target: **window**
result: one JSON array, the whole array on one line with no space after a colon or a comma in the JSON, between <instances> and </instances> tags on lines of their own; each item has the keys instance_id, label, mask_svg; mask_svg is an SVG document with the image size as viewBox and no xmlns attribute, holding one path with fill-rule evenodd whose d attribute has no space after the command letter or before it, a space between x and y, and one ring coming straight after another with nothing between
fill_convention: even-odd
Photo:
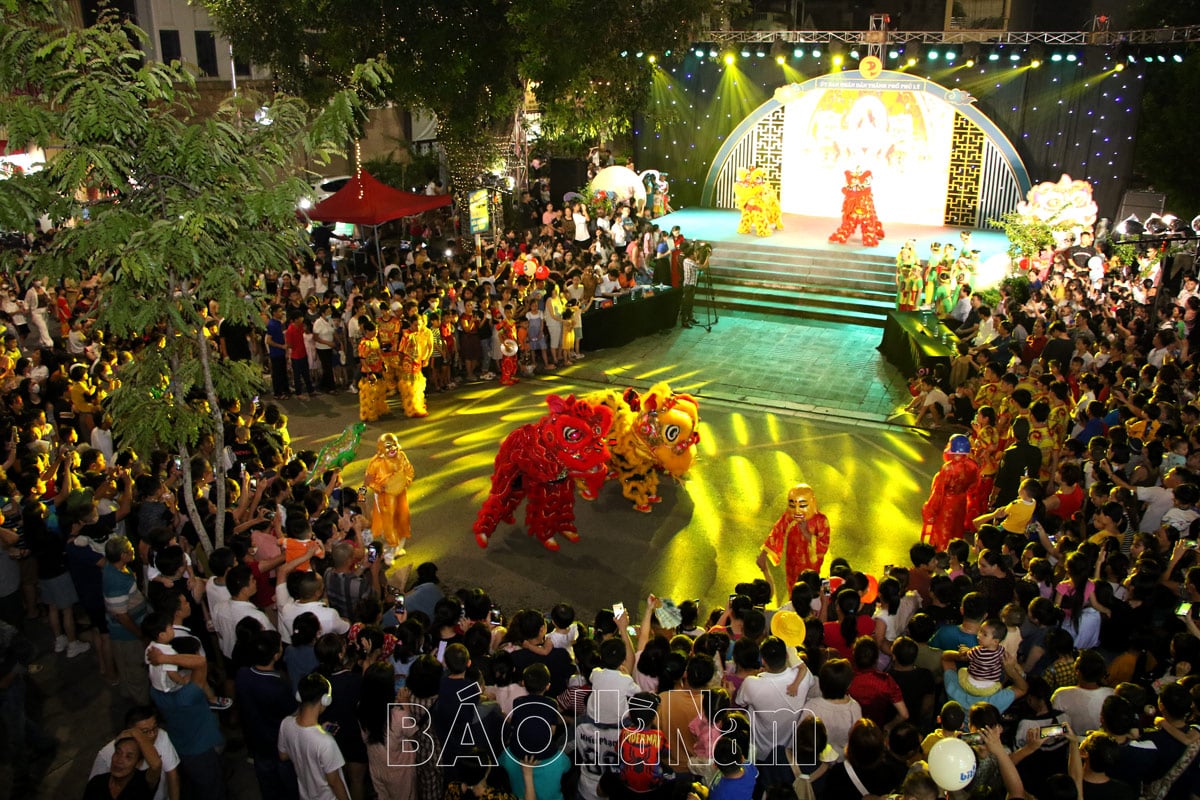
<instances>
[{"instance_id":1,"label":"window","mask_svg":"<svg viewBox=\"0 0 1200 800\"><path fill-rule=\"evenodd\" d=\"M197 57L197 65L203 77L218 77L219 73L217 64L216 43L213 32L197 30L195 34L195 41Z\"/></svg>"},{"instance_id":2,"label":"window","mask_svg":"<svg viewBox=\"0 0 1200 800\"><path fill-rule=\"evenodd\" d=\"M238 77L251 77L252 72L250 61L239 57L235 55L234 60L234 65L235 75Z\"/></svg>"},{"instance_id":3,"label":"window","mask_svg":"<svg viewBox=\"0 0 1200 800\"><path fill-rule=\"evenodd\" d=\"M160 49L159 56L162 63L169 63L173 61L181 60L181 47L179 31L175 30L164 30L159 30Z\"/></svg>"}]
</instances>

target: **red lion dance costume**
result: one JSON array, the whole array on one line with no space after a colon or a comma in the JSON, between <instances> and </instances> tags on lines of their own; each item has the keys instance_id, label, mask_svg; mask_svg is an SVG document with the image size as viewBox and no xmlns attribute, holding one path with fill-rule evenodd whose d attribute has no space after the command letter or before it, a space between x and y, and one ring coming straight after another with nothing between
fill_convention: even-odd
<instances>
[{"instance_id":1,"label":"red lion dance costume","mask_svg":"<svg viewBox=\"0 0 1200 800\"><path fill-rule=\"evenodd\" d=\"M969 496L973 488L979 480L980 467L971 454L970 442L966 435L959 434L952 436L943 456L945 462L933 480L930 495L923 508L923 524L921 540L927 541L939 551L943 551L952 539L961 539L971 522L972 512Z\"/></svg>"},{"instance_id":2,"label":"red lion dance costume","mask_svg":"<svg viewBox=\"0 0 1200 800\"><path fill-rule=\"evenodd\" d=\"M566 398L550 395L546 402L551 412L537 422L519 427L505 438L496 457L490 492L473 525L477 544L484 548L501 520L513 525L515 508L527 497L525 520L528 535L536 536L548 550L557 551L560 547L554 536L558 534L575 543L579 538L574 522L575 482L580 478L595 493L606 478L606 463L610 457L605 442L613 421L612 411L608 407L589 404L572 396Z\"/></svg>"},{"instance_id":3,"label":"red lion dance costume","mask_svg":"<svg viewBox=\"0 0 1200 800\"><path fill-rule=\"evenodd\" d=\"M863 245L870 247L877 246L880 239L884 239L884 231L876 213L871 186L872 176L871 171L845 170L846 184L843 188L842 225L828 238L831 243L845 244L856 229L861 228Z\"/></svg>"},{"instance_id":4,"label":"red lion dance costume","mask_svg":"<svg viewBox=\"0 0 1200 800\"><path fill-rule=\"evenodd\" d=\"M814 492L808 484L798 484L789 490L787 498L787 508L772 528L762 548L772 564L777 566L783 560L789 587L795 585L801 573L810 569L819 572L830 544L831 530L827 517L818 511Z\"/></svg>"}]
</instances>

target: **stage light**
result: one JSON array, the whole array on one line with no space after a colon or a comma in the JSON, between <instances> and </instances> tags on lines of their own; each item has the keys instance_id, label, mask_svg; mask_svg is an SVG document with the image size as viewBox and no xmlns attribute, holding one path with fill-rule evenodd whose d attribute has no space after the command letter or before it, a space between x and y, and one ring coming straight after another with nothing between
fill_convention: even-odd
<instances>
[{"instance_id":1,"label":"stage light","mask_svg":"<svg viewBox=\"0 0 1200 800\"><path fill-rule=\"evenodd\" d=\"M783 54L775 56L775 60L777 64L783 66L786 62L786 58Z\"/></svg>"},{"instance_id":2,"label":"stage light","mask_svg":"<svg viewBox=\"0 0 1200 800\"><path fill-rule=\"evenodd\" d=\"M703 59L707 52L702 49L695 49L695 55L699 58Z\"/></svg>"},{"instance_id":3,"label":"stage light","mask_svg":"<svg viewBox=\"0 0 1200 800\"><path fill-rule=\"evenodd\" d=\"M764 50L760 46L755 52L756 57L760 58L764 58L766 54Z\"/></svg>"},{"instance_id":4,"label":"stage light","mask_svg":"<svg viewBox=\"0 0 1200 800\"><path fill-rule=\"evenodd\" d=\"M856 49L849 51L849 57L858 61L861 57L859 51Z\"/></svg>"},{"instance_id":5,"label":"stage light","mask_svg":"<svg viewBox=\"0 0 1200 800\"><path fill-rule=\"evenodd\" d=\"M1078 55L1074 52L1066 54L1066 60L1069 62L1074 63L1078 61Z\"/></svg>"},{"instance_id":6,"label":"stage light","mask_svg":"<svg viewBox=\"0 0 1200 800\"><path fill-rule=\"evenodd\" d=\"M938 60L940 56L939 52L935 50L930 50L927 54L927 58L934 61Z\"/></svg>"},{"instance_id":7,"label":"stage light","mask_svg":"<svg viewBox=\"0 0 1200 800\"><path fill-rule=\"evenodd\" d=\"M733 53L727 53L724 57L724 63L727 65L733 65L736 57Z\"/></svg>"},{"instance_id":8,"label":"stage light","mask_svg":"<svg viewBox=\"0 0 1200 800\"><path fill-rule=\"evenodd\" d=\"M991 52L988 56L988 60L992 62L998 61L1000 58L1000 54L997 52Z\"/></svg>"},{"instance_id":9,"label":"stage light","mask_svg":"<svg viewBox=\"0 0 1200 800\"><path fill-rule=\"evenodd\" d=\"M909 41L904 48L904 54L910 66L917 62L921 61L923 54L923 49L921 44L916 41Z\"/></svg>"},{"instance_id":10,"label":"stage light","mask_svg":"<svg viewBox=\"0 0 1200 800\"><path fill-rule=\"evenodd\" d=\"M653 65L657 62L657 58L654 54L650 54L647 58L649 63Z\"/></svg>"},{"instance_id":11,"label":"stage light","mask_svg":"<svg viewBox=\"0 0 1200 800\"><path fill-rule=\"evenodd\" d=\"M1154 59L1155 58L1151 55L1148 54L1143 57L1144 62L1147 63L1153 63Z\"/></svg>"},{"instance_id":12,"label":"stage light","mask_svg":"<svg viewBox=\"0 0 1200 800\"><path fill-rule=\"evenodd\" d=\"M798 47L793 50L793 56L798 59L802 59L806 53L803 48Z\"/></svg>"},{"instance_id":13,"label":"stage light","mask_svg":"<svg viewBox=\"0 0 1200 800\"><path fill-rule=\"evenodd\" d=\"M1163 218L1168 225L1170 232L1174 233L1185 234L1189 232L1189 228L1185 222L1173 214L1166 214Z\"/></svg>"},{"instance_id":14,"label":"stage light","mask_svg":"<svg viewBox=\"0 0 1200 800\"><path fill-rule=\"evenodd\" d=\"M782 37L776 37L772 43L771 48L771 54L775 59L777 64L783 65L786 62L787 46Z\"/></svg>"},{"instance_id":15,"label":"stage light","mask_svg":"<svg viewBox=\"0 0 1200 800\"><path fill-rule=\"evenodd\" d=\"M1166 59L1165 55L1159 54L1157 57L1158 62L1161 63L1166 63L1167 59Z\"/></svg>"},{"instance_id":16,"label":"stage light","mask_svg":"<svg viewBox=\"0 0 1200 800\"><path fill-rule=\"evenodd\" d=\"M628 56L628 50L624 50L619 53L620 57L624 58Z\"/></svg>"},{"instance_id":17,"label":"stage light","mask_svg":"<svg viewBox=\"0 0 1200 800\"><path fill-rule=\"evenodd\" d=\"M906 63L906 66L911 67L915 66L917 64L917 60L914 58L909 58Z\"/></svg>"},{"instance_id":18,"label":"stage light","mask_svg":"<svg viewBox=\"0 0 1200 800\"><path fill-rule=\"evenodd\" d=\"M742 49L740 52L741 57L748 60L751 56L751 52L747 49Z\"/></svg>"},{"instance_id":19,"label":"stage light","mask_svg":"<svg viewBox=\"0 0 1200 800\"><path fill-rule=\"evenodd\" d=\"M974 59L969 59L964 63L965 67L969 69L974 67L976 63Z\"/></svg>"},{"instance_id":20,"label":"stage light","mask_svg":"<svg viewBox=\"0 0 1200 800\"><path fill-rule=\"evenodd\" d=\"M1117 233L1123 236L1136 236L1142 234L1145 230L1145 226L1140 222L1135 214L1132 214L1118 224L1115 229Z\"/></svg>"},{"instance_id":21,"label":"stage light","mask_svg":"<svg viewBox=\"0 0 1200 800\"><path fill-rule=\"evenodd\" d=\"M1147 218L1144 224L1144 228L1146 233L1156 236L1161 236L1170 229L1163 217L1156 213Z\"/></svg>"},{"instance_id":22,"label":"stage light","mask_svg":"<svg viewBox=\"0 0 1200 800\"><path fill-rule=\"evenodd\" d=\"M644 52L642 51L638 51L635 53L635 57L640 59L644 56Z\"/></svg>"},{"instance_id":23,"label":"stage light","mask_svg":"<svg viewBox=\"0 0 1200 800\"><path fill-rule=\"evenodd\" d=\"M1183 63L1184 58L1181 54L1177 53L1172 56L1175 63Z\"/></svg>"},{"instance_id":24,"label":"stage light","mask_svg":"<svg viewBox=\"0 0 1200 800\"><path fill-rule=\"evenodd\" d=\"M1009 60L1015 63L1021 61L1021 55L1015 52L1009 55Z\"/></svg>"},{"instance_id":25,"label":"stage light","mask_svg":"<svg viewBox=\"0 0 1200 800\"><path fill-rule=\"evenodd\" d=\"M957 59L957 55L953 50L945 52L944 59L947 62L953 62Z\"/></svg>"},{"instance_id":26,"label":"stage light","mask_svg":"<svg viewBox=\"0 0 1200 800\"><path fill-rule=\"evenodd\" d=\"M708 56L711 58L717 58L719 54L716 49L710 49L708 52Z\"/></svg>"},{"instance_id":27,"label":"stage light","mask_svg":"<svg viewBox=\"0 0 1200 800\"><path fill-rule=\"evenodd\" d=\"M811 52L811 57L819 59L822 55L822 51L818 48L814 48Z\"/></svg>"},{"instance_id":28,"label":"stage light","mask_svg":"<svg viewBox=\"0 0 1200 800\"><path fill-rule=\"evenodd\" d=\"M1124 71L1125 67L1125 63L1117 63L1114 67L1114 72L1120 72Z\"/></svg>"},{"instance_id":29,"label":"stage light","mask_svg":"<svg viewBox=\"0 0 1200 800\"><path fill-rule=\"evenodd\" d=\"M831 60L833 66L839 68L843 66L844 62L844 57L840 55L834 55Z\"/></svg>"},{"instance_id":30,"label":"stage light","mask_svg":"<svg viewBox=\"0 0 1200 800\"><path fill-rule=\"evenodd\" d=\"M895 60L899 59L900 55L898 50L893 49L889 51L888 56L889 60Z\"/></svg>"},{"instance_id":31,"label":"stage light","mask_svg":"<svg viewBox=\"0 0 1200 800\"><path fill-rule=\"evenodd\" d=\"M1060 52L1056 52L1051 55L1050 61L1057 63L1063 61L1063 54L1059 53Z\"/></svg>"},{"instance_id":32,"label":"stage light","mask_svg":"<svg viewBox=\"0 0 1200 800\"><path fill-rule=\"evenodd\" d=\"M1043 63L1039 60L1035 59L1030 63L1031 68L1036 69L1040 68Z\"/></svg>"}]
</instances>

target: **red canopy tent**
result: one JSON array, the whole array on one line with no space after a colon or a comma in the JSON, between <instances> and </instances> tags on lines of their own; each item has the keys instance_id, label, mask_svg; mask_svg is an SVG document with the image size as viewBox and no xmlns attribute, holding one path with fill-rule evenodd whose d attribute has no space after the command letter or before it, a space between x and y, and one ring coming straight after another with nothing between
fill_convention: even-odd
<instances>
[{"instance_id":1,"label":"red canopy tent","mask_svg":"<svg viewBox=\"0 0 1200 800\"><path fill-rule=\"evenodd\" d=\"M383 223L451 205L452 199L449 195L425 195L395 189L380 182L361 168L344 186L335 193L307 211L310 220L348 223L374 227L377 256L381 277L384 264L379 237L378 227Z\"/></svg>"},{"instance_id":2,"label":"red canopy tent","mask_svg":"<svg viewBox=\"0 0 1200 800\"><path fill-rule=\"evenodd\" d=\"M370 226L377 226L389 221L415 215L451 204L451 197L447 195L425 195L394 189L380 182L364 170L359 170L356 175L334 194L317 204L308 211L308 216L313 220L349 223Z\"/></svg>"}]
</instances>

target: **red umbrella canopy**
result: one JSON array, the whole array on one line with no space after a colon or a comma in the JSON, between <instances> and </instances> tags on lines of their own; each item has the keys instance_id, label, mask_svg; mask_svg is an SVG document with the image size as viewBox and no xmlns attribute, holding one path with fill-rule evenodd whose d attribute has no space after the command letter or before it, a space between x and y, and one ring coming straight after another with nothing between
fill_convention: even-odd
<instances>
[{"instance_id":1,"label":"red umbrella canopy","mask_svg":"<svg viewBox=\"0 0 1200 800\"><path fill-rule=\"evenodd\" d=\"M360 171L338 191L309 210L308 215L311 220L349 223L361 225L374 226L393 220L415 215L451 204L451 197L447 195L425 195L395 189L380 182L364 170Z\"/></svg>"}]
</instances>

